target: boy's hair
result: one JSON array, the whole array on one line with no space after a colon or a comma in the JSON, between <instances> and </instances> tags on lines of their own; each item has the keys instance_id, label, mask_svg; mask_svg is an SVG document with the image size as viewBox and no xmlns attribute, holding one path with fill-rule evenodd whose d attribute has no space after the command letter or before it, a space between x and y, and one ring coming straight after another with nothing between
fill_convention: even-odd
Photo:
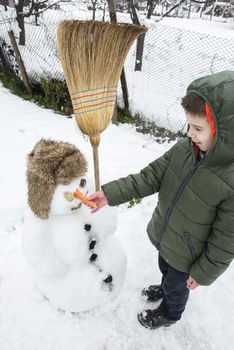
<instances>
[{"instance_id":1,"label":"boy's hair","mask_svg":"<svg viewBox=\"0 0 234 350\"><path fill-rule=\"evenodd\" d=\"M181 104L185 111L194 115L195 116L206 117L205 100L202 98L197 94L193 92L188 91L181 101Z\"/></svg>"}]
</instances>

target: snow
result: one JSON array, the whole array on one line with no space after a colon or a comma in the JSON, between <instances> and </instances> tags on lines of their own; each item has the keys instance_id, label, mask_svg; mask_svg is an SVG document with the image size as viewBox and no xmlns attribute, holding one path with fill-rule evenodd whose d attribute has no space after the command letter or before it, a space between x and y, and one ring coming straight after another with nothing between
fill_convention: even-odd
<instances>
[{"instance_id":1,"label":"snow","mask_svg":"<svg viewBox=\"0 0 234 350\"><path fill-rule=\"evenodd\" d=\"M234 39L234 24L232 19L232 23L228 23L216 22L220 18L215 18L216 21L209 21L210 16L205 16L206 20L205 19L195 18L190 19L182 18L172 18L166 17L161 21L156 23L156 27L159 24L174 28L184 29L189 30L194 32L203 33L221 38L228 39ZM159 21L159 17L155 17L155 21Z\"/></svg>"},{"instance_id":2,"label":"snow","mask_svg":"<svg viewBox=\"0 0 234 350\"><path fill-rule=\"evenodd\" d=\"M157 253L149 241L146 232L146 227L157 201L157 195L150 196L134 207L128 209L127 204L118 207L118 226L115 234L125 250L128 261L126 277L120 293L112 300L91 311L77 313L61 312L42 296L34 284L30 267L23 254L21 243L27 198L26 177L26 156L40 138L50 138L75 144L85 155L89 164L89 172L92 177L92 151L90 145L76 129L73 121L14 96L4 88L0 86L0 159L1 163L0 182L0 196L2 204L0 211L0 350L77 350L143 350L168 349L183 350L217 350L221 349L232 350L234 338L233 331L234 316L232 312L234 305L233 282L234 264L210 287L200 287L193 291L182 320L169 328L152 331L146 329L139 324L136 316L139 311L156 305L146 305L140 294L141 288L160 281L160 273L157 266ZM101 183L136 172L171 148L172 143L158 144L148 136L137 133L131 125L116 126L111 124L101 136L100 155Z\"/></svg>"}]
</instances>

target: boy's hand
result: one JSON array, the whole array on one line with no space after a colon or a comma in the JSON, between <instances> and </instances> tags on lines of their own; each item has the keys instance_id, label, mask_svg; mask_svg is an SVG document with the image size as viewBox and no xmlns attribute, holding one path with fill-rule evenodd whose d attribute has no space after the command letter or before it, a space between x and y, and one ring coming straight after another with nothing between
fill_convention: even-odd
<instances>
[{"instance_id":1,"label":"boy's hand","mask_svg":"<svg viewBox=\"0 0 234 350\"><path fill-rule=\"evenodd\" d=\"M187 288L191 290L193 290L199 286L199 284L195 281L197 280L194 280L190 275L187 281Z\"/></svg>"},{"instance_id":2,"label":"boy's hand","mask_svg":"<svg viewBox=\"0 0 234 350\"><path fill-rule=\"evenodd\" d=\"M106 197L103 191L99 190L101 191L98 191L90 196L89 197L90 200L94 201L97 206L97 208L91 211L91 213L95 213L96 212L103 207L108 204L107 198Z\"/></svg>"}]
</instances>

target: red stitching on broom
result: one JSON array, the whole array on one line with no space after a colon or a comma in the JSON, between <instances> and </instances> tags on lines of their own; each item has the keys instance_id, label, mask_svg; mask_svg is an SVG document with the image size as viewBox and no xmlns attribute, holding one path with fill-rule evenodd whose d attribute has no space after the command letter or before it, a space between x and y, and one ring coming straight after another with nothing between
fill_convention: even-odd
<instances>
[{"instance_id":1,"label":"red stitching on broom","mask_svg":"<svg viewBox=\"0 0 234 350\"><path fill-rule=\"evenodd\" d=\"M99 100L114 98L116 98L116 95L110 95L108 96L104 96L100 98L96 98L89 100L79 102L75 103L73 101L73 105L74 107L80 105L81 105L85 103L89 103L98 101Z\"/></svg>"},{"instance_id":2,"label":"red stitching on broom","mask_svg":"<svg viewBox=\"0 0 234 350\"><path fill-rule=\"evenodd\" d=\"M89 113L96 111L98 111L105 108L111 108L115 106L115 103L107 105L94 109L88 110L81 110L83 111L76 113L78 112L74 112L76 116L78 116L82 114Z\"/></svg>"},{"instance_id":3,"label":"red stitching on broom","mask_svg":"<svg viewBox=\"0 0 234 350\"><path fill-rule=\"evenodd\" d=\"M96 106L110 102L115 102L115 98L114 100L108 100L100 103L87 106L79 107L80 108L75 108L74 111L77 111L81 109L88 108Z\"/></svg>"}]
</instances>

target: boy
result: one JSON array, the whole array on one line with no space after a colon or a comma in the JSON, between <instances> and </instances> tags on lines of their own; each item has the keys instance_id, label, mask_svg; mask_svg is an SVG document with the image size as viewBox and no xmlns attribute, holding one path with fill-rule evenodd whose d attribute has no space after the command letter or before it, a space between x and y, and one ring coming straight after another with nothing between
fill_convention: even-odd
<instances>
[{"instance_id":1,"label":"boy","mask_svg":"<svg viewBox=\"0 0 234 350\"><path fill-rule=\"evenodd\" d=\"M90 198L95 201L98 207L94 212L107 204L112 206L121 204L135 198L141 198L159 192L158 204L148 225L147 230L150 240L159 252L159 266L162 273L162 280L160 285L154 285L142 290L142 294L147 297L147 301L162 301L157 309L149 310L138 313L138 320L145 327L153 329L163 326L169 326L180 319L187 303L189 291L194 289L199 285L207 286L214 282L226 269L234 257L234 71L224 71L197 79L188 87L186 96L182 99L182 103L188 123L188 137L180 141L161 157L153 162L136 174L106 184Z\"/></svg>"}]
</instances>

